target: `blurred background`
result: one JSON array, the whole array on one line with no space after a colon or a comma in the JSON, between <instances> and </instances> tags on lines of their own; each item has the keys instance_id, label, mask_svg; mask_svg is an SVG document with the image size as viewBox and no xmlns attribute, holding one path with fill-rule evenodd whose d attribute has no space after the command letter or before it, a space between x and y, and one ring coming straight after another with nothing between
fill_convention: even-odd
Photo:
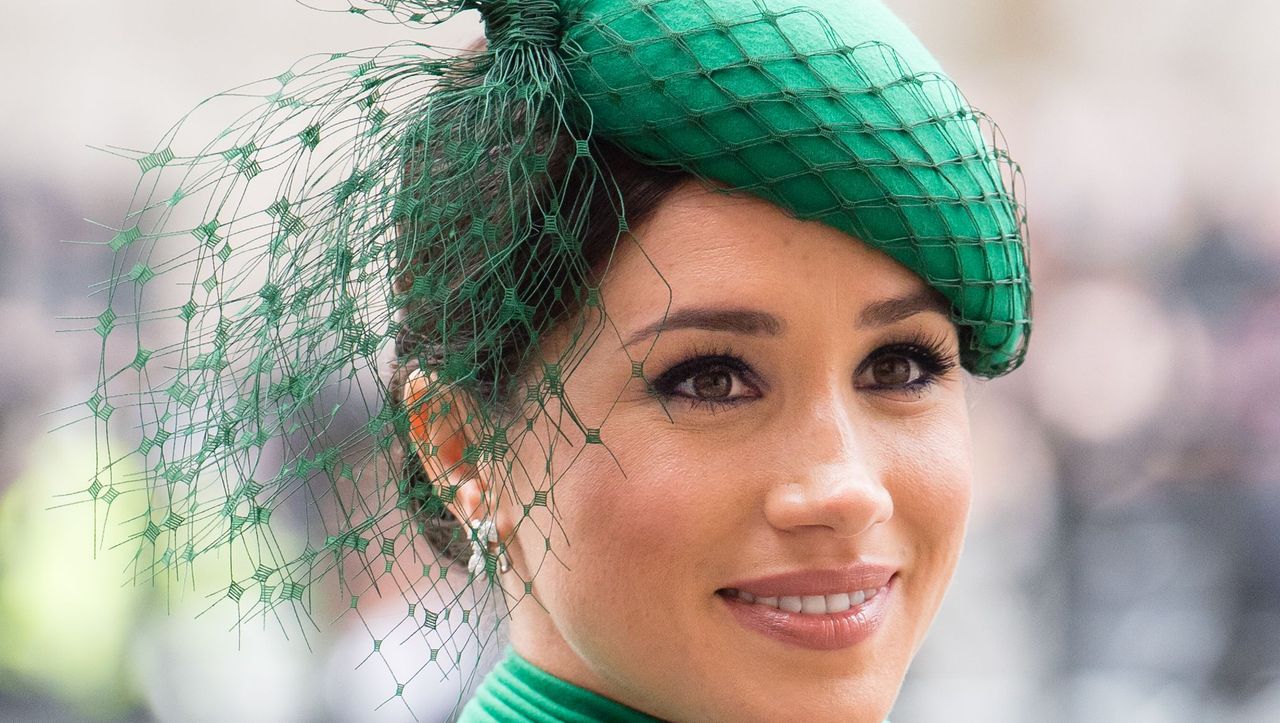
<instances>
[{"instance_id":1,"label":"blurred background","mask_svg":"<svg viewBox=\"0 0 1280 723\"><path fill-rule=\"evenodd\" d=\"M1280 721L1280 188L1278 4L1261 0L1208 4L1142 0L887 0L929 45L974 104L997 119L1026 176L1037 321L1024 370L972 392L978 485L967 547L947 601L903 688L893 719L898 722L985 721ZM100 247L130 202L138 166L95 147L149 148L183 113L214 92L278 73L306 54L386 44L407 32L341 13L321 14L289 0L111 0L34 3L0 0L0 66L5 69L0 119L0 720L398 720L410 717L400 700L388 705L386 669L367 665L369 632L340 621L300 640L267 623L253 630L200 613L205 604L125 581L126 552L96 548L92 509L59 506L61 494L82 490L94 467L93 433L85 427L57 430L49 411L82 402L95 378L100 342L92 333L58 333L102 309L87 289L108 276L111 256ZM464 16L427 37L460 46L480 33L475 17ZM430 700L416 700L418 718L433 721Z\"/></svg>"}]
</instances>

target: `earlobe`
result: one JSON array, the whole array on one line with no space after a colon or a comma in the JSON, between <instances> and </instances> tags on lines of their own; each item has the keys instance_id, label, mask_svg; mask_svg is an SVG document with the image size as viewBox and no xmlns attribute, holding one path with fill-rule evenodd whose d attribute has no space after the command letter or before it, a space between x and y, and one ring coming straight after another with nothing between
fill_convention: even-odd
<instances>
[{"instance_id":1,"label":"earlobe","mask_svg":"<svg viewBox=\"0 0 1280 723\"><path fill-rule=\"evenodd\" d=\"M434 487L434 493L444 499L449 509L465 527L472 520L486 516L488 512L485 502L487 485L476 464L466 459L468 446L473 444L473 433L469 425L472 418L471 402L465 393L446 388L437 382L436 372L426 374L415 368L406 381L404 404L409 418L409 434L412 446Z\"/></svg>"},{"instance_id":2,"label":"earlobe","mask_svg":"<svg viewBox=\"0 0 1280 723\"><path fill-rule=\"evenodd\" d=\"M440 384L435 372L424 374L416 368L407 378L403 398L408 417L410 441L437 495L460 524L464 534L472 539L472 554L467 568L474 574L490 560L494 561L496 574L506 573L510 568L513 522L509 519L512 506L504 504L498 509L499 486L490 478L493 468L475 460L471 454L482 433L471 396L462 390Z\"/></svg>"}]
</instances>

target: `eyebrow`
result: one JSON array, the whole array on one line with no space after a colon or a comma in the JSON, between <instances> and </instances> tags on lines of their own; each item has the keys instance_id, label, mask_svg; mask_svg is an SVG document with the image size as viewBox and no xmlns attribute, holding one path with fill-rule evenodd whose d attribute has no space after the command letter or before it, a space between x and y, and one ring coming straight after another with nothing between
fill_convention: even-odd
<instances>
[{"instance_id":1,"label":"eyebrow","mask_svg":"<svg viewBox=\"0 0 1280 723\"><path fill-rule=\"evenodd\" d=\"M692 307L674 311L634 332L621 346L626 348L660 332L681 329L697 329L757 336L779 336L785 333L786 327L785 321L765 311L742 307ZM930 288L910 295L881 300L863 307L855 327L861 329L890 325L922 312L935 312L949 317L951 308L946 298L935 289Z\"/></svg>"}]
</instances>

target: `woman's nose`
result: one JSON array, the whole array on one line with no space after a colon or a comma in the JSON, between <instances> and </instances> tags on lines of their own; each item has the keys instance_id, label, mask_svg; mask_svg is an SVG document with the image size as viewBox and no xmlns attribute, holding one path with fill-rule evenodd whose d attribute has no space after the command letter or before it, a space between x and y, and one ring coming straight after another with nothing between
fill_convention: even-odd
<instances>
[{"instance_id":1,"label":"woman's nose","mask_svg":"<svg viewBox=\"0 0 1280 723\"><path fill-rule=\"evenodd\" d=\"M806 414L806 421L795 427L785 451L791 458L778 466L787 476L770 489L765 500L765 515L771 526L786 531L827 528L840 537L854 537L891 518L893 511L893 500L883 481L883 473L847 410L834 405L821 412Z\"/></svg>"}]
</instances>

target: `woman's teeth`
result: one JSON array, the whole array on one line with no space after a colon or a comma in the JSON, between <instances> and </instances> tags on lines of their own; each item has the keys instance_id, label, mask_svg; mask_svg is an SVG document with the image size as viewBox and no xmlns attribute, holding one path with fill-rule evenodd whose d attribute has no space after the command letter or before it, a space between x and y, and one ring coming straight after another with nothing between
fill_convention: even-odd
<instances>
[{"instance_id":1,"label":"woman's teeth","mask_svg":"<svg viewBox=\"0 0 1280 723\"><path fill-rule=\"evenodd\" d=\"M823 614L840 613L862 604L876 595L879 590L873 589L827 595L797 596L758 597L749 592L729 588L724 590L725 595L753 604L769 606L789 613L812 614Z\"/></svg>"}]
</instances>

